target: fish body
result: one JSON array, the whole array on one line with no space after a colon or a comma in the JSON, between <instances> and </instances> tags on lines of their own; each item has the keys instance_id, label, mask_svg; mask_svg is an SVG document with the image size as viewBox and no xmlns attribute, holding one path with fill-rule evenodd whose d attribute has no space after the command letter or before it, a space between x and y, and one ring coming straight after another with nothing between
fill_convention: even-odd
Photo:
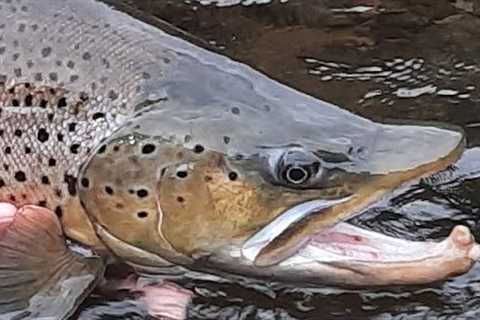
<instances>
[{"instance_id":1,"label":"fish body","mask_svg":"<svg viewBox=\"0 0 480 320\"><path fill-rule=\"evenodd\" d=\"M17 206L38 205L51 209L57 216L27 207L6 225L0 220L0 276L10 279L7 285L0 284L0 314L34 307L33 314L64 319L69 313L46 307L59 290L70 289L64 295L70 313L100 280L106 263L102 258L75 254L64 244L67 237L98 252L106 250L119 260L140 270L163 274L178 268L227 276L234 274L312 285L325 284L372 285L426 283L467 271L478 257L479 250L467 228L458 227L443 243L413 243L370 232L342 223L398 188L451 165L463 152L464 132L448 125L388 124L376 123L282 85L247 66L195 46L93 0L0 0L0 200ZM331 239L346 238L355 239L347 245ZM357 248L368 249L367 259Z\"/></svg>"},{"instance_id":2,"label":"fish body","mask_svg":"<svg viewBox=\"0 0 480 320\"><path fill-rule=\"evenodd\" d=\"M0 36L0 79L1 137L0 142L2 169L0 185L0 201L10 202L16 205L35 204L54 210L64 223L66 233L88 244L95 244L96 240L86 215L80 204L78 195L79 171L99 142L110 135L141 107L163 98L161 82L175 66L176 50L171 47L174 40L164 33L153 32L150 26L137 23L133 25L128 17L118 13L112 15L112 10L103 5L89 1L43 1L2 2ZM151 48L149 43L153 37L164 46Z\"/></svg>"}]
</instances>

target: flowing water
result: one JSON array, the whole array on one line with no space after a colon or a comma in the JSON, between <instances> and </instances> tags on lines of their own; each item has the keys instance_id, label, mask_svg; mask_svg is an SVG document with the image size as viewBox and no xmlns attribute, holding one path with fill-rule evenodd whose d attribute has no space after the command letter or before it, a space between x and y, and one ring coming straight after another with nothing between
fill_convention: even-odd
<instances>
[{"instance_id":1,"label":"flowing water","mask_svg":"<svg viewBox=\"0 0 480 320\"><path fill-rule=\"evenodd\" d=\"M455 167L413 186L388 201L383 202L353 220L353 224L398 237L419 240L436 240L445 238L456 224L468 225L476 237L480 240L480 1L416 0L203 0L125 0L107 0L112 5L150 23L163 27L162 19L191 34L187 36L178 30L174 32L196 43L244 62L291 86L374 120L388 121L392 119L436 120L461 125L468 134L468 147L465 154ZM240 284L203 280L183 281L183 285L196 293L188 312L190 319L475 319L480 319L480 264L466 275L444 282L426 286L350 290L328 287L313 289L293 288L247 280ZM111 297L95 296L87 301L78 315L79 319L149 319L143 306L129 296L116 295Z\"/></svg>"}]
</instances>

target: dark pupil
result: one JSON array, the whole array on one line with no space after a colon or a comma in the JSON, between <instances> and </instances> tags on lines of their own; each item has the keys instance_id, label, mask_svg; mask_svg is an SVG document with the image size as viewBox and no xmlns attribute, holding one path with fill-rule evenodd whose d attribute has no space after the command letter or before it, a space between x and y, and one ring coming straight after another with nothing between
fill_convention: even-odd
<instances>
[{"instance_id":1,"label":"dark pupil","mask_svg":"<svg viewBox=\"0 0 480 320\"><path fill-rule=\"evenodd\" d=\"M303 182L306 178L307 174L305 170L303 168L297 167L292 168L288 169L287 174L287 179L294 183L299 183Z\"/></svg>"}]
</instances>

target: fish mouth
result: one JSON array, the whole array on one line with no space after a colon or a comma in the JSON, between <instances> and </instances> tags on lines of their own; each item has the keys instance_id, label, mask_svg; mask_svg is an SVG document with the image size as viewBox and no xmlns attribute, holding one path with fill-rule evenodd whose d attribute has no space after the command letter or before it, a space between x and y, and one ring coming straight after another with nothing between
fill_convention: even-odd
<instances>
[{"instance_id":1,"label":"fish mouth","mask_svg":"<svg viewBox=\"0 0 480 320\"><path fill-rule=\"evenodd\" d=\"M256 267L276 269L278 274L284 273L303 282L308 281L308 275L319 272L308 272L309 268L318 269L319 264L324 268L330 268L335 283L362 284L423 283L442 278L447 274L460 273L471 266L478 256L480 251L467 228L456 226L449 238L441 242L414 242L391 237L372 231L362 229L349 224L344 221L362 212L401 186L409 185L423 178L446 168L459 158L464 148L463 135L457 144L441 157L412 169L384 175L372 186L365 190L344 198L331 200L311 200L296 205L286 210L244 242L241 248L241 255ZM445 265L444 269L417 277L408 275L409 268L418 272L431 262ZM292 274L292 270L302 273L303 277Z\"/></svg>"}]
</instances>

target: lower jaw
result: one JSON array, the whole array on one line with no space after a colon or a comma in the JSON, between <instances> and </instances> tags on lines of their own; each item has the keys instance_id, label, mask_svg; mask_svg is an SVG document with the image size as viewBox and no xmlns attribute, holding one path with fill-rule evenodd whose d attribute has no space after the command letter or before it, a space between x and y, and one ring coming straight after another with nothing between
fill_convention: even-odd
<instances>
[{"instance_id":1,"label":"lower jaw","mask_svg":"<svg viewBox=\"0 0 480 320\"><path fill-rule=\"evenodd\" d=\"M402 240L359 228L346 223L339 223L331 228L311 236L307 244L300 249L296 254L280 263L277 268L308 274L308 282L315 282L315 274L323 281L328 283L350 285L395 285L428 283L445 279L451 276L466 273L480 257L480 245L476 244L468 228L461 226L456 226L452 231L449 237L439 242L421 242ZM296 277L301 282L301 274Z\"/></svg>"}]
</instances>

